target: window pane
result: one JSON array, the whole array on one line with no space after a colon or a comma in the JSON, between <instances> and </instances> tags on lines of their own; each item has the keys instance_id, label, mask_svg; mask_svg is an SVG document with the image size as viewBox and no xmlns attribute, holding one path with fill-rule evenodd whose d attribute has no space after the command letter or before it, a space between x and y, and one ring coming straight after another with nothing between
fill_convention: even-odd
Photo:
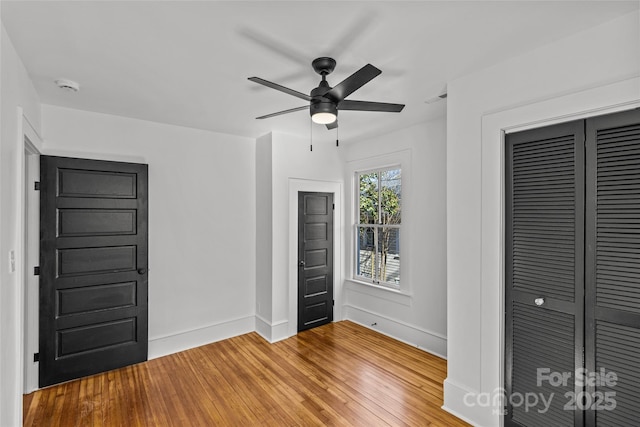
<instances>
[{"instance_id":1,"label":"window pane","mask_svg":"<svg viewBox=\"0 0 640 427\"><path fill-rule=\"evenodd\" d=\"M401 169L398 168L381 172L380 179L381 206L382 210L381 221L382 224L401 224Z\"/></svg>"},{"instance_id":2,"label":"window pane","mask_svg":"<svg viewBox=\"0 0 640 427\"><path fill-rule=\"evenodd\" d=\"M360 224L378 224L378 174L374 171L373 173L359 174L359 218Z\"/></svg>"},{"instance_id":3,"label":"window pane","mask_svg":"<svg viewBox=\"0 0 640 427\"><path fill-rule=\"evenodd\" d=\"M373 269L375 254L375 239L374 228L370 227L358 227L357 252L356 256L357 276L367 277L365 278L373 279Z\"/></svg>"},{"instance_id":4,"label":"window pane","mask_svg":"<svg viewBox=\"0 0 640 427\"><path fill-rule=\"evenodd\" d=\"M400 240L399 238L400 232L399 228L379 227L377 259L378 259L377 273L378 281L400 284Z\"/></svg>"}]
</instances>

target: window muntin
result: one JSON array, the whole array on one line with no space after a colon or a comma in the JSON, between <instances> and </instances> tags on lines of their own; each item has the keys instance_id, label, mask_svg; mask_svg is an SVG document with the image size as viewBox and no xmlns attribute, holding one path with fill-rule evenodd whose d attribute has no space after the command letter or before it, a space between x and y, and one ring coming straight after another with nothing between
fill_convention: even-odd
<instances>
[{"instance_id":1,"label":"window muntin","mask_svg":"<svg viewBox=\"0 0 640 427\"><path fill-rule=\"evenodd\" d=\"M356 181L358 198L357 203L356 246L356 262L354 275L357 279L372 283L396 288L400 288L400 237L401 215L401 167L396 167L356 173Z\"/></svg>"}]
</instances>

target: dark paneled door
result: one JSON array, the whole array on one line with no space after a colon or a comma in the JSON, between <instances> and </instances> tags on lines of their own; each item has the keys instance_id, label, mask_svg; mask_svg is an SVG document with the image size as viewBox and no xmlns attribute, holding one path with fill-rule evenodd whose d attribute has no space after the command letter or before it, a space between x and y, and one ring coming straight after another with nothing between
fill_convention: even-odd
<instances>
[{"instance_id":1,"label":"dark paneled door","mask_svg":"<svg viewBox=\"0 0 640 427\"><path fill-rule=\"evenodd\" d=\"M147 360L148 332L147 288L148 242L147 165L47 156L41 156L40 326L39 351L39 383L41 387L141 362Z\"/></svg>"},{"instance_id":2,"label":"dark paneled door","mask_svg":"<svg viewBox=\"0 0 640 427\"><path fill-rule=\"evenodd\" d=\"M298 331L304 330L329 323L333 321L333 193L298 192L298 260L299 264L298 273Z\"/></svg>"}]
</instances>

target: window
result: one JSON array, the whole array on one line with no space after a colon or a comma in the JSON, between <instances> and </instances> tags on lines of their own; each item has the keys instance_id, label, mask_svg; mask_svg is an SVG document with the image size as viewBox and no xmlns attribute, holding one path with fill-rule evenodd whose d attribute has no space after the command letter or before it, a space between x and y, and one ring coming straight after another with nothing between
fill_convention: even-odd
<instances>
[{"instance_id":1,"label":"window","mask_svg":"<svg viewBox=\"0 0 640 427\"><path fill-rule=\"evenodd\" d=\"M400 238L401 216L401 167L392 168L356 173L357 214L356 234L355 275L356 279L395 288L400 288Z\"/></svg>"}]
</instances>

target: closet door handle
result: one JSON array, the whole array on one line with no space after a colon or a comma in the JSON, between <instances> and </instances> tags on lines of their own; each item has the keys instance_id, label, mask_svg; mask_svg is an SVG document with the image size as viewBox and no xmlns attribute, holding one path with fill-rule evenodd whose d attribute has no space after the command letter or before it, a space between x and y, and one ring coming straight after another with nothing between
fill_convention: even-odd
<instances>
[{"instance_id":1,"label":"closet door handle","mask_svg":"<svg viewBox=\"0 0 640 427\"><path fill-rule=\"evenodd\" d=\"M543 298L536 298L534 301L534 302L537 306L541 306L545 303L545 299Z\"/></svg>"}]
</instances>

